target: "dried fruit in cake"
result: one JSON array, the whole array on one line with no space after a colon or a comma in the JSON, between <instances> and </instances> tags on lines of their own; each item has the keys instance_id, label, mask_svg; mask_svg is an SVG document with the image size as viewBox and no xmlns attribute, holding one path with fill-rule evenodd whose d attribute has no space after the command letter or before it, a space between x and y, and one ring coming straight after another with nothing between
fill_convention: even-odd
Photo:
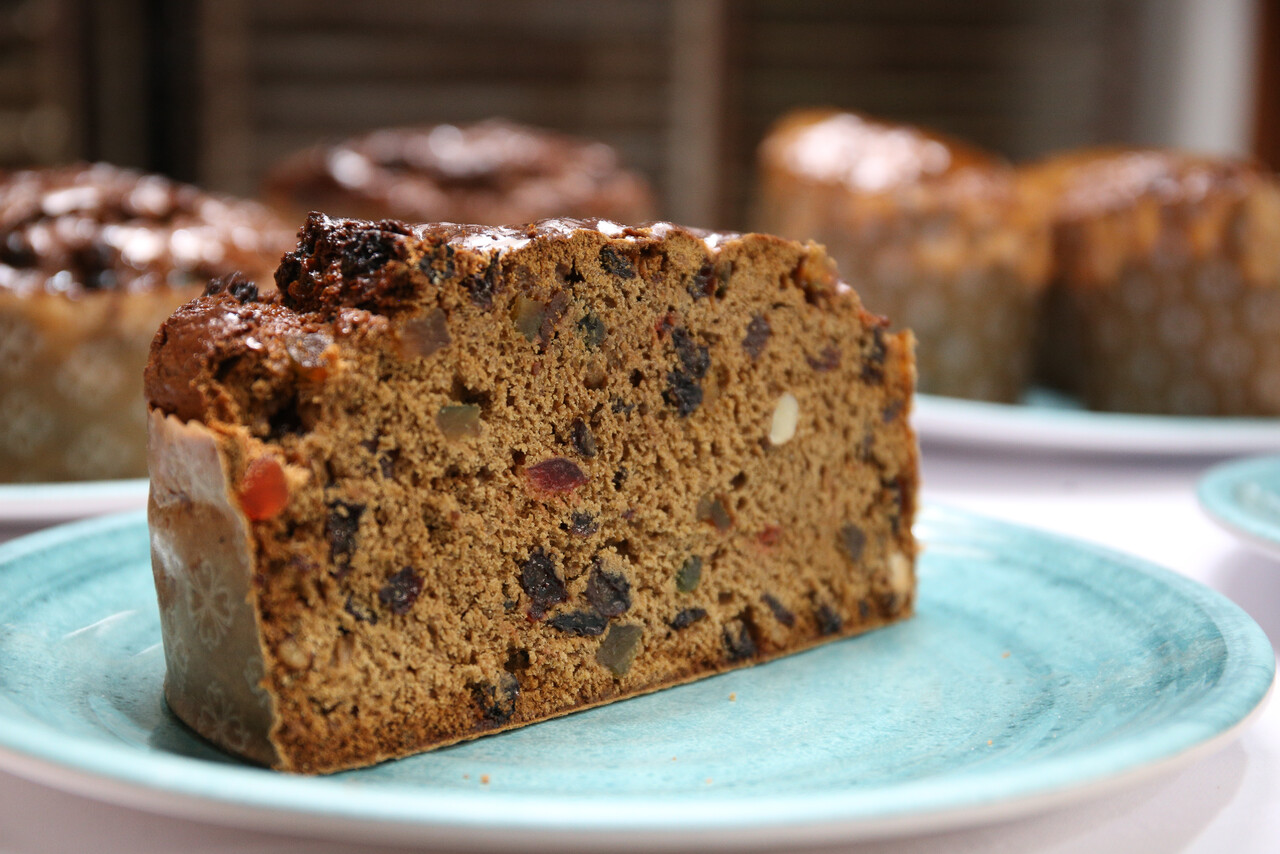
<instances>
[{"instance_id":1,"label":"dried fruit in cake","mask_svg":"<svg viewBox=\"0 0 1280 854\"><path fill-rule=\"evenodd\" d=\"M223 290L177 310L157 335L146 375L152 454L151 536L167 663L166 697L177 715L211 741L257 762L292 771L325 772L373 763L751 664L909 616L914 598L916 444L908 422L913 376L910 335L890 333L837 278L821 249L763 235L705 234L664 223L632 228L605 221L549 221L516 229L335 220L315 215L277 273L278 290L245 299ZM533 336L512 319L534 303L549 307ZM817 346L838 349L841 359L816 367L809 360Z\"/></svg>"}]
</instances>

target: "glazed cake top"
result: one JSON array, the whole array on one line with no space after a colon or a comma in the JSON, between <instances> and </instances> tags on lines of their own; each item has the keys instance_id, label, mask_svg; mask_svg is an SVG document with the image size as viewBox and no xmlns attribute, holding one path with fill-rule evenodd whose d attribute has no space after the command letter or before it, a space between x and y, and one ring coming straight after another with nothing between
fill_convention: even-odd
<instances>
[{"instance_id":1,"label":"glazed cake top","mask_svg":"<svg viewBox=\"0 0 1280 854\"><path fill-rule=\"evenodd\" d=\"M369 209L412 221L431 221L445 218L487 222L486 212L511 211L517 221L559 213L583 214L591 207L602 215L619 207L648 210L652 204L646 184L636 175L622 168L615 150L604 143L494 119L473 124L381 129L329 145L310 148L282 161L266 178L266 191L282 205L286 198L303 207L316 207L315 198L363 199ZM363 210L332 210L336 204L323 206L335 213L358 214Z\"/></svg>"},{"instance_id":2,"label":"glazed cake top","mask_svg":"<svg viewBox=\"0 0 1280 854\"><path fill-rule=\"evenodd\" d=\"M727 246L746 239L781 240L765 236L703 231L663 222L626 226L604 219L549 219L523 226L485 226L445 223L411 225L395 220L372 222L311 214L302 230L297 250L285 255L276 273L276 290L261 294L248 280L228 277L211 282L204 295L177 310L157 334L145 376L147 400L153 407L191 421L229 410L199 377L208 377L238 349L282 345L282 360L304 365L332 343L334 335L357 326L385 325L390 334L390 320L417 310L418 289L457 279L472 305L487 309L498 289L511 286L499 280L506 257L587 234L646 245L668 240L695 241L709 261L687 287L700 298L716 292L716 258ZM628 278L643 274L605 244L600 250L601 264ZM822 256L827 266L809 273L833 294L847 295L851 289L836 277L834 267Z\"/></svg>"},{"instance_id":3,"label":"glazed cake top","mask_svg":"<svg viewBox=\"0 0 1280 854\"><path fill-rule=\"evenodd\" d=\"M251 202L212 195L158 175L137 172L103 164L82 164L10 173L0 180L0 290L28 293L40 291L73 295L102 290L139 291L198 284L236 270L255 277L269 275L281 253L291 245L290 231L266 209Z\"/></svg>"},{"instance_id":4,"label":"glazed cake top","mask_svg":"<svg viewBox=\"0 0 1280 854\"><path fill-rule=\"evenodd\" d=\"M956 140L912 126L877 121L855 113L835 110L802 110L787 116L772 130L762 146L762 156L797 174L818 182L844 185L855 192L876 193L891 191L895 188L943 179L966 169L1006 168L999 158Z\"/></svg>"}]
</instances>

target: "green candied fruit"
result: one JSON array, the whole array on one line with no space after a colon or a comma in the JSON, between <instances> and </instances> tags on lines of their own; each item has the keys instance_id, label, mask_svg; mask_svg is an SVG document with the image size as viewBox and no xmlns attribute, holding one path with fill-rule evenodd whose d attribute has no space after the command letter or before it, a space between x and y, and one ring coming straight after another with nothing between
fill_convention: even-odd
<instances>
[{"instance_id":1,"label":"green candied fruit","mask_svg":"<svg viewBox=\"0 0 1280 854\"><path fill-rule=\"evenodd\" d=\"M703 562L701 557L695 555L686 559L675 575L676 589L680 592L688 593L696 589L700 581Z\"/></svg>"},{"instance_id":2,"label":"green candied fruit","mask_svg":"<svg viewBox=\"0 0 1280 854\"><path fill-rule=\"evenodd\" d=\"M478 405L465 404L443 406L437 413L436 420L439 427L447 440L456 440L467 437L478 437L481 433L480 409Z\"/></svg>"},{"instance_id":3,"label":"green candied fruit","mask_svg":"<svg viewBox=\"0 0 1280 854\"><path fill-rule=\"evenodd\" d=\"M538 337L547 313L547 304L520 294L516 299L511 311L511 317L516 328L527 340L532 342Z\"/></svg>"},{"instance_id":4,"label":"green candied fruit","mask_svg":"<svg viewBox=\"0 0 1280 854\"><path fill-rule=\"evenodd\" d=\"M638 651L643 630L641 626L628 624L616 624L611 626L596 653L597 661L612 672L615 677L621 677L627 673Z\"/></svg>"}]
</instances>

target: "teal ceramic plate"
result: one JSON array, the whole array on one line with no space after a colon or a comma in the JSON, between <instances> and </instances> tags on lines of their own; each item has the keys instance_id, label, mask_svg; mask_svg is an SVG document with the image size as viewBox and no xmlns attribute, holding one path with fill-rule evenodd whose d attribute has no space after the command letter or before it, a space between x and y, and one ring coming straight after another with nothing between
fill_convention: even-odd
<instances>
[{"instance_id":1,"label":"teal ceramic plate","mask_svg":"<svg viewBox=\"0 0 1280 854\"><path fill-rule=\"evenodd\" d=\"M1280 455L1232 461L1212 468L1200 479L1197 492L1202 508L1214 521L1249 544L1274 557L1280 557Z\"/></svg>"},{"instance_id":2,"label":"teal ceramic plate","mask_svg":"<svg viewBox=\"0 0 1280 854\"><path fill-rule=\"evenodd\" d=\"M1131 414L1087 411L1071 398L1035 388L1019 404L1004 404L928 395L917 395L913 423L923 440L983 447L1135 454L1155 454L1197 456L1280 451L1280 418L1194 417Z\"/></svg>"},{"instance_id":3,"label":"teal ceramic plate","mask_svg":"<svg viewBox=\"0 0 1280 854\"><path fill-rule=\"evenodd\" d=\"M148 481L143 479L25 484L0 484L0 526L11 523L54 523L144 507L147 501Z\"/></svg>"},{"instance_id":4,"label":"teal ceramic plate","mask_svg":"<svg viewBox=\"0 0 1280 854\"><path fill-rule=\"evenodd\" d=\"M199 741L169 715L161 702L162 658L142 514L92 520L26 537L0 548L0 767L54 786L135 807L247 827L448 847L651 849L664 844L742 848L923 832L1025 814L1123 786L1219 747L1248 720L1272 684L1275 658L1263 633L1241 610L1216 593L1167 571L1089 545L932 507L917 525L927 548L921 560L918 615L906 623L786 659L378 767L321 778L291 777L234 763Z\"/></svg>"}]
</instances>

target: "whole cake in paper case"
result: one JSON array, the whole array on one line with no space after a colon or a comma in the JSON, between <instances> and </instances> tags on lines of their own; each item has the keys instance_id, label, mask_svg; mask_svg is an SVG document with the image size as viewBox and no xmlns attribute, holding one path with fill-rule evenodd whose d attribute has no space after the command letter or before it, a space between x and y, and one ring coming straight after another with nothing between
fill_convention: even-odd
<instances>
[{"instance_id":1,"label":"whole cake in paper case","mask_svg":"<svg viewBox=\"0 0 1280 854\"><path fill-rule=\"evenodd\" d=\"M251 202L212 195L164 177L98 163L19 171L0 176L0 408L0 481L58 481L145 476L145 413L139 380L156 327L177 307L200 294L208 279L237 271L268 283L281 255L293 245L293 234L263 208Z\"/></svg>"},{"instance_id":2,"label":"whole cake in paper case","mask_svg":"<svg viewBox=\"0 0 1280 854\"><path fill-rule=\"evenodd\" d=\"M157 335L146 374L152 483L149 517L167 666L165 694L172 709L202 736L253 761L297 772L326 772L373 763L696 679L903 619L913 612L917 451L908 420L914 376L910 338L864 310L820 249L764 235L707 234L664 223L627 228L608 221L545 221L518 229L335 220L316 215L277 272L278 292L258 296L225 280L172 316Z\"/></svg>"}]
</instances>

